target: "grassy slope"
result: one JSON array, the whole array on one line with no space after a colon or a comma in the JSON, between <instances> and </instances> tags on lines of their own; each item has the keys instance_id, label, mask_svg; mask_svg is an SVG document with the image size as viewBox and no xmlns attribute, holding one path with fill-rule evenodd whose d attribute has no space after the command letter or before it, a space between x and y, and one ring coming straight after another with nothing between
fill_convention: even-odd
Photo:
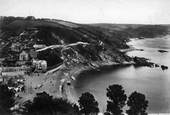
<instances>
[{"instance_id":1,"label":"grassy slope","mask_svg":"<svg viewBox=\"0 0 170 115\"><path fill-rule=\"evenodd\" d=\"M18 21L16 20L4 26L4 28L12 30L16 32L16 35L20 34L25 28L29 27L44 26L58 27L62 28L62 26L60 24L56 23L43 21L29 20L30 21L26 20L22 20Z\"/></svg>"},{"instance_id":2,"label":"grassy slope","mask_svg":"<svg viewBox=\"0 0 170 115\"><path fill-rule=\"evenodd\" d=\"M14 35L19 35L25 28L30 27L38 27L42 26L54 28L57 29L54 31L60 31L56 34L62 34L59 36L67 38L70 36L72 36L68 39L71 39L70 41L68 40L65 41L71 42L71 40L74 42L76 42L78 40L82 40L86 39L83 37L84 34L90 35L88 37L90 40L87 39L84 41L94 41L95 38L98 39L98 37L104 37L100 34L106 34L104 35L109 37L108 38L116 39L116 37L112 37L114 36L110 34L109 35L108 30L104 30L104 31L101 29L100 28L87 25L84 25L72 23L68 22L63 24L59 24L61 21L56 20L40 21L34 21L22 20L18 21L16 20L12 22L2 27L7 30L11 30L12 31ZM70 25L73 25L77 28L71 28ZM75 41L72 39L77 39ZM80 38L78 39L78 37L82 37ZM67 35L68 32L68 37ZM84 38L84 39L80 39L83 38ZM68 23L68 27L67 25ZM63 23L63 20L62 22Z\"/></svg>"}]
</instances>

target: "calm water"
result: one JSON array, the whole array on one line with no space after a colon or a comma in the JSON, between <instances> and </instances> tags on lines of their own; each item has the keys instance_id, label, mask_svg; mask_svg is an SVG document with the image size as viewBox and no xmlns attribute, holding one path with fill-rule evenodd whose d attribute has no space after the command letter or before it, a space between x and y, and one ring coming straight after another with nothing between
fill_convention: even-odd
<instances>
[{"instance_id":1,"label":"calm water","mask_svg":"<svg viewBox=\"0 0 170 115\"><path fill-rule=\"evenodd\" d=\"M164 71L159 68L155 68L141 67L135 68L134 66L118 67L114 67L108 70L103 70L96 72L92 71L81 74L78 78L75 86L78 97L79 95L80 97L83 92L89 92L93 94L98 102L99 102L100 110L101 112L105 110L106 108L106 103L107 99L106 94L106 88L110 85L115 84L119 84L123 86L125 91L128 96L134 91L137 91L142 93L146 95L146 97L149 101L149 105L148 112L151 113L170 113L170 36L166 36L166 40L165 37L161 38L147 39L137 40L133 40L127 44L134 46L135 48L144 49L144 51L132 51L127 53L128 55L133 56L140 56L145 57L151 59L151 61L160 64L168 65L169 69ZM159 49L163 49L169 51L168 53L161 53L157 51ZM124 110L128 109L124 106Z\"/></svg>"}]
</instances>

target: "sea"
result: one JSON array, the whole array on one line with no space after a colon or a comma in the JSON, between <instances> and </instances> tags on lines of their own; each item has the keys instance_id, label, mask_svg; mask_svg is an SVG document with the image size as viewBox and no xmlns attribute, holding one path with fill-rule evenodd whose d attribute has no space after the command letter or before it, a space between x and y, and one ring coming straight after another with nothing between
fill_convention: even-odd
<instances>
[{"instance_id":1,"label":"sea","mask_svg":"<svg viewBox=\"0 0 170 115\"><path fill-rule=\"evenodd\" d=\"M170 41L170 37L168 34L167 36L154 38L150 38L140 39L132 38L130 42L127 43L128 45L137 49L143 49L141 50L135 50L127 52L127 55L132 56L144 57L149 59L149 61L153 62L159 65L164 65L169 67L169 69L165 70L162 70L161 67L157 67L152 68L148 67L134 67L133 65L125 66L115 66L103 69L100 69L100 71L94 71L96 70L81 73L78 77L75 84L75 87L77 95L77 100L81 95L81 94L85 92L89 92L93 94L96 100L98 101L100 110L101 112L105 112L107 107L107 102L108 98L106 96L106 88L110 85L117 84L122 85L124 90L125 90L126 95L129 96L132 92L136 91L141 93L145 95L147 100L149 101L149 105L147 111L148 113L153 115L164 114L170 115ZM125 113L128 108L126 105L123 109ZM167 52L162 53L157 50L166 50Z\"/></svg>"}]
</instances>

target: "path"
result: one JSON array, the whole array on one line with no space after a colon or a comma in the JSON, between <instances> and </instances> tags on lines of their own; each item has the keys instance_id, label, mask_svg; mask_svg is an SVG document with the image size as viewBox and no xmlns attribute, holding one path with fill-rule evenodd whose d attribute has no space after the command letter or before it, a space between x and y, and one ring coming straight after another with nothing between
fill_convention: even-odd
<instances>
[{"instance_id":1,"label":"path","mask_svg":"<svg viewBox=\"0 0 170 115\"><path fill-rule=\"evenodd\" d=\"M66 45L51 45L41 49L35 51L38 51L36 52L43 51L49 49L59 48L63 47L64 48L72 46L80 45L80 44L84 45L88 45L90 43L84 42L78 42L74 43Z\"/></svg>"}]
</instances>

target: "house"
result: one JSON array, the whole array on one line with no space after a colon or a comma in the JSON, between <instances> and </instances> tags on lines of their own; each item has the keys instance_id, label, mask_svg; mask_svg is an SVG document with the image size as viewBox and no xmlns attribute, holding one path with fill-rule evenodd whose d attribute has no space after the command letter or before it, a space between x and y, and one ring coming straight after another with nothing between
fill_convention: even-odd
<instances>
[{"instance_id":1,"label":"house","mask_svg":"<svg viewBox=\"0 0 170 115\"><path fill-rule=\"evenodd\" d=\"M29 60L29 54L27 50L24 50L20 53L19 58L20 61L25 61Z\"/></svg>"},{"instance_id":2,"label":"house","mask_svg":"<svg viewBox=\"0 0 170 115\"><path fill-rule=\"evenodd\" d=\"M36 71L37 69L38 71L41 70L46 70L47 68L47 61L43 60L39 60L33 59L30 61L32 61L32 65L36 67Z\"/></svg>"},{"instance_id":3,"label":"house","mask_svg":"<svg viewBox=\"0 0 170 115\"><path fill-rule=\"evenodd\" d=\"M17 42L18 43L12 43L11 48L12 52L13 51L19 52L21 49L21 44Z\"/></svg>"},{"instance_id":4,"label":"house","mask_svg":"<svg viewBox=\"0 0 170 115\"><path fill-rule=\"evenodd\" d=\"M44 60L40 60L38 61L37 61L36 65L36 69L41 70L46 70L47 68L47 62Z\"/></svg>"}]
</instances>

